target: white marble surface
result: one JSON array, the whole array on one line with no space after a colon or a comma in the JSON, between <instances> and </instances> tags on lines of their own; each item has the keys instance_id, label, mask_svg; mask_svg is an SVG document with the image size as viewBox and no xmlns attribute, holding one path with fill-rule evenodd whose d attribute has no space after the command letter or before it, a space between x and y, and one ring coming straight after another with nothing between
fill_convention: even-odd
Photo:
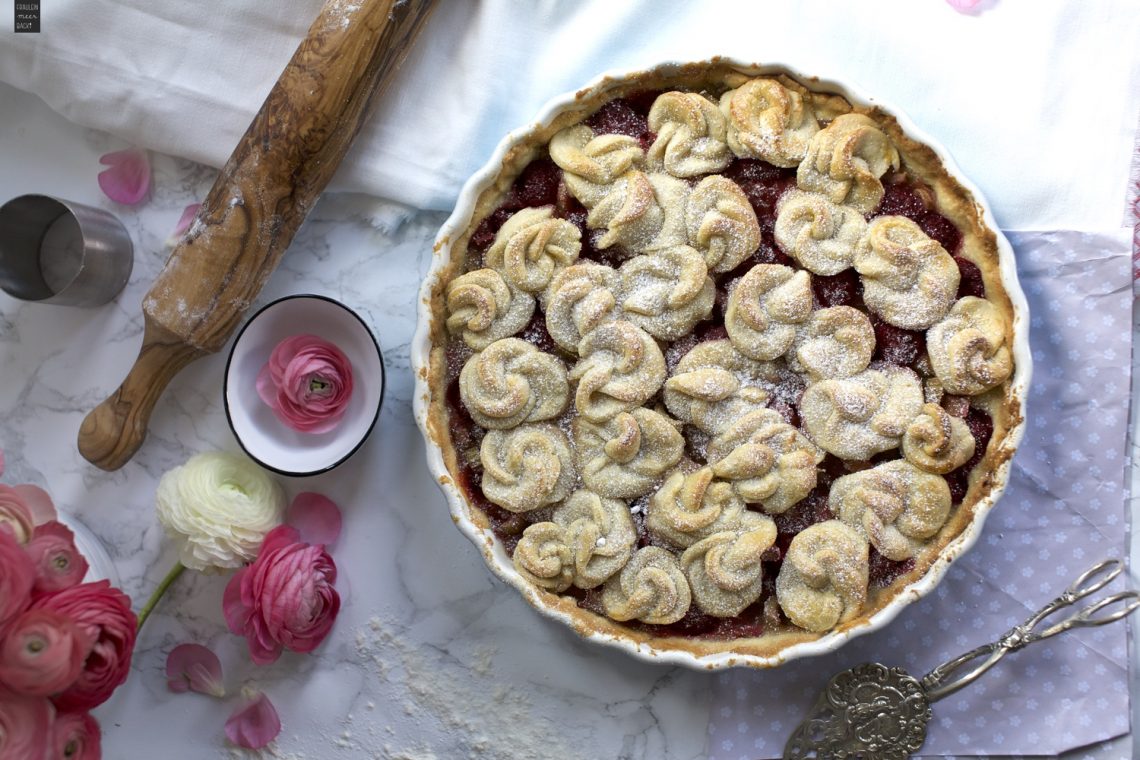
<instances>
[{"instance_id":1,"label":"white marble surface","mask_svg":"<svg viewBox=\"0 0 1140 760\"><path fill-rule=\"evenodd\" d=\"M488 572L478 554L451 524L447 510L424 465L421 439L412 419L408 352L417 286L443 215L380 206L367 199L342 196L321 201L256 305L298 291L327 294L355 307L374 328L384 352L389 381L380 422L368 443L346 464L327 476L284 482L290 493L311 489L331 495L344 509L346 530L335 552L345 604L330 639L312 656L287 655L270 668L250 665L241 640L225 631L220 608L226 577L183 576L143 631L130 679L100 711L106 758L200 758L245 756L226 745L221 727L234 702L167 692L163 672L164 655L177 643L196 640L221 654L231 694L248 685L267 691L280 713L285 728L267 758L437 760L445 758L637 758L665 760L703 757L706 738L708 676L649 665L582 642L566 629L537 615ZM125 146L103 135L70 125L33 98L0 85L0 201L27 192L45 192L112 210L125 222L136 245L135 270L127 289L112 305L88 310L20 303L0 293L0 445L8 459L4 483L31 482L47 487L62 509L75 513L104 541L137 608L176 559L153 515L153 492L160 474L201 450L238 450L220 405L225 353L198 361L180 374L158 404L144 449L122 470L106 474L83 461L74 445L82 416L115 388L134 359L141 339L141 298L169 253L164 242L186 204L202 199L215 172L168 157L154 157L154 194L138 209L119 208L102 197L96 183L99 154Z\"/></svg>"},{"instance_id":2,"label":"white marble surface","mask_svg":"<svg viewBox=\"0 0 1140 760\"><path fill-rule=\"evenodd\" d=\"M231 694L248 685L264 690L276 704L285 728L269 756L291 758L632 758L683 760L703 756L707 719L705 675L645 664L578 640L570 631L535 614L514 591L494 579L473 547L452 525L445 503L425 468L422 441L412 419L408 345L413 330L415 293L443 215L377 208L365 199L342 197L320 203L255 306L297 291L326 294L353 306L374 329L384 352L388 383L380 422L366 446L332 474L284 482L289 493L310 489L328 494L343 507L346 530L334 551L345 605L329 639L313 656L287 655L271 667L255 667L222 622L221 599L226 578L184 574L142 632L129 681L96 713L103 726L105 758L208 758L228 755L222 726L234 702L167 692L163 670L166 653L177 643L194 641L212 646L222 658ZM176 559L153 515L153 493L160 474L201 450L239 450L225 420L221 399L225 352L196 362L177 377L158 404L144 448L122 470L108 474L85 463L75 448L76 433L84 414L119 384L141 344L141 299L165 260L165 241L186 204L202 199L215 173L184 161L155 156L153 197L135 210L113 206L95 184L101 153L125 146L61 120L36 100L0 86L0 198L30 192L48 193L112 210L124 221L137 248L131 282L114 304L92 310L24 303L0 294L0 445L8 458L4 483L29 482L47 487L63 510L74 512L106 543L125 588L139 607Z\"/></svg>"}]
</instances>

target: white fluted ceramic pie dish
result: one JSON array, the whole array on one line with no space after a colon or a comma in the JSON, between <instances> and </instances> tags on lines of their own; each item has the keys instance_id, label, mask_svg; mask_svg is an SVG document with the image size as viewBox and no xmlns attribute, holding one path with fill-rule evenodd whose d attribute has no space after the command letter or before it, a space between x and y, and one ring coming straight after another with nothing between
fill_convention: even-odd
<instances>
[{"instance_id":1,"label":"white fluted ceramic pie dish","mask_svg":"<svg viewBox=\"0 0 1140 760\"><path fill-rule=\"evenodd\" d=\"M1010 460L1022 435L1031 362L1028 344L1028 309L1017 279L1014 255L1009 243L998 231L993 215L975 186L962 176L950 156L899 110L848 85L804 76L781 64L758 65L720 58L701 63L666 63L648 70L606 73L579 91L550 100L532 124L508 133L485 166L469 179L461 192L454 211L437 236L433 262L421 289L418 325L410 350L416 386L414 412L425 438L429 467L446 497L455 523L482 553L489 567L541 612L570 626L588 640L612 646L646 660L711 670L735 666L771 667L796 658L832 651L852 637L881 628L910 603L930 592L940 581L951 563L976 542L988 513L1003 492L1009 474ZM786 74L814 91L841 95L856 107L875 108L896 120L904 135L931 150L927 161L940 164L969 199L986 233L993 233L997 256L995 271L1012 309L1014 373L1001 401L1005 423L979 468L985 481L960 524L931 561L924 562L920 574L901 587L888 587L876 606L850 623L818 636L786 638L774 646L756 647L746 640L706 648L699 639L661 638L627 629L599 617L529 583L519 574L502 544L477 508L471 505L448 466L447 437L435 415L447 387L431 383L433 335L438 336L438 303L442 280L449 272L476 214L488 214L486 198L509 183L535 141L574 114L582 114L608 99L607 93L630 90L633 83L655 89L668 87L671 81L684 82L711 68L734 71L750 76Z\"/></svg>"}]
</instances>

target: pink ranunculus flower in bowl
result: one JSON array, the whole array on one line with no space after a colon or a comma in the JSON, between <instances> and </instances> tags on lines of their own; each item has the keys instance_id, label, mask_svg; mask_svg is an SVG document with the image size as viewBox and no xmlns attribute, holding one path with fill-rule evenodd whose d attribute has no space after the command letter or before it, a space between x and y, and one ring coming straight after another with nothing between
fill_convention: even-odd
<instances>
[{"instance_id":1,"label":"pink ranunculus flower in bowl","mask_svg":"<svg viewBox=\"0 0 1140 760\"><path fill-rule=\"evenodd\" d=\"M51 760L59 759L72 760L101 760L101 730L96 720L88 712L65 712L56 715L51 730Z\"/></svg>"},{"instance_id":2,"label":"pink ranunculus flower in bowl","mask_svg":"<svg viewBox=\"0 0 1140 760\"><path fill-rule=\"evenodd\" d=\"M337 573L335 564L323 545L313 545L300 541L296 528L283 524L268 534L254 563L236 573L227 585L223 600L224 617L231 632L246 637L252 660L258 664L268 664L277 660L283 649L304 653L314 650L329 633L340 608L340 598L334 586Z\"/></svg>"},{"instance_id":3,"label":"pink ranunculus flower in bowl","mask_svg":"<svg viewBox=\"0 0 1140 760\"><path fill-rule=\"evenodd\" d=\"M32 537L25 548L36 567L36 579L34 589L35 593L48 593L62 590L80 584L88 571L88 562L76 548L73 533L68 527L56 521L52 521L36 527Z\"/></svg>"},{"instance_id":4,"label":"pink ranunculus flower in bowl","mask_svg":"<svg viewBox=\"0 0 1140 760\"><path fill-rule=\"evenodd\" d=\"M49 754L53 717L53 705L45 698L14 694L0 686L0 757L4 760L18 760L48 758Z\"/></svg>"},{"instance_id":5,"label":"pink ranunculus flower in bowl","mask_svg":"<svg viewBox=\"0 0 1140 760\"><path fill-rule=\"evenodd\" d=\"M47 697L62 692L77 680L94 641L65 615L45 609L29 609L13 621L0 645L0 682L13 691L32 696Z\"/></svg>"},{"instance_id":6,"label":"pink ranunculus flower in bowl","mask_svg":"<svg viewBox=\"0 0 1140 760\"><path fill-rule=\"evenodd\" d=\"M352 366L347 356L336 346L314 335L304 334L286 338L274 348L266 365L261 369L256 380L257 393L284 424L297 431L309 433L325 433L335 428L344 416L353 390Z\"/></svg>"},{"instance_id":7,"label":"pink ranunculus flower in bowl","mask_svg":"<svg viewBox=\"0 0 1140 760\"><path fill-rule=\"evenodd\" d=\"M9 532L0 529L0 637L2 637L9 626L29 605L36 574L34 564L24 549Z\"/></svg>"},{"instance_id":8,"label":"pink ranunculus flower in bowl","mask_svg":"<svg viewBox=\"0 0 1140 760\"><path fill-rule=\"evenodd\" d=\"M25 500L17 490L7 485L0 485L0 530L6 531L12 535L18 544L25 544L31 539L34 528L34 517Z\"/></svg>"},{"instance_id":9,"label":"pink ranunculus flower in bowl","mask_svg":"<svg viewBox=\"0 0 1140 760\"><path fill-rule=\"evenodd\" d=\"M61 591L36 597L32 604L32 609L46 609L71 618L94 643L76 682L52 700L60 710L89 710L106 701L117 687L126 680L136 639L137 619L131 610L129 598L105 580L71 587Z\"/></svg>"}]
</instances>

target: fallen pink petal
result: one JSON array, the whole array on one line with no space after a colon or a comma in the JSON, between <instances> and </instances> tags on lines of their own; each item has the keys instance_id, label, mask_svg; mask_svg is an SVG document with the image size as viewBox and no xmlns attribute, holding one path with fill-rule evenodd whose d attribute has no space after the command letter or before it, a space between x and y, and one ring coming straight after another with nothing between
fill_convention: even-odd
<instances>
[{"instance_id":1,"label":"fallen pink petal","mask_svg":"<svg viewBox=\"0 0 1140 760\"><path fill-rule=\"evenodd\" d=\"M147 152L141 149L129 149L105 154L100 159L100 163L109 167L98 174L98 183L105 195L113 201L126 205L135 205L142 201L148 194L151 182L151 169Z\"/></svg>"},{"instance_id":2,"label":"fallen pink petal","mask_svg":"<svg viewBox=\"0 0 1140 760\"><path fill-rule=\"evenodd\" d=\"M189 229L202 206L201 202L188 205L183 211L182 214L166 243L167 247L174 247L181 239Z\"/></svg>"},{"instance_id":3,"label":"fallen pink petal","mask_svg":"<svg viewBox=\"0 0 1140 760\"><path fill-rule=\"evenodd\" d=\"M172 692L181 693L192 691L220 698L225 697L221 663L216 654L208 648L197 644L189 643L177 646L167 655L166 668L168 687Z\"/></svg>"},{"instance_id":4,"label":"fallen pink petal","mask_svg":"<svg viewBox=\"0 0 1140 760\"><path fill-rule=\"evenodd\" d=\"M258 749L265 747L280 733L281 725L277 712L265 694L260 692L247 693L247 700L230 716L225 725L226 736L232 743L243 748Z\"/></svg>"},{"instance_id":5,"label":"fallen pink petal","mask_svg":"<svg viewBox=\"0 0 1140 760\"><path fill-rule=\"evenodd\" d=\"M964 13L972 11L980 4L981 0L946 0L948 4L956 10Z\"/></svg>"},{"instance_id":6,"label":"fallen pink petal","mask_svg":"<svg viewBox=\"0 0 1140 760\"><path fill-rule=\"evenodd\" d=\"M330 546L336 542L342 529L342 516L339 507L330 499L324 495L312 492L302 492L295 497L286 514L286 523L296 528L300 535L300 540L314 545L318 544Z\"/></svg>"}]
</instances>

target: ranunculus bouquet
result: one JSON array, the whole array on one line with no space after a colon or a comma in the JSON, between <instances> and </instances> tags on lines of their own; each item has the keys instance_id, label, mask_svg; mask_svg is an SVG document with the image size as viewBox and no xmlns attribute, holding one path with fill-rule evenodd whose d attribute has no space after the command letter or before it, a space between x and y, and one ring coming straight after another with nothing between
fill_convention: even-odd
<instances>
[{"instance_id":1,"label":"ranunculus bouquet","mask_svg":"<svg viewBox=\"0 0 1140 760\"><path fill-rule=\"evenodd\" d=\"M72 531L56 519L55 509L46 493L34 486L0 486L0 760L91 760L101 757L99 725L88 711L106 701L128 675L138 626L127 596L106 581L83 583L89 565L76 548Z\"/></svg>"},{"instance_id":2,"label":"ranunculus bouquet","mask_svg":"<svg viewBox=\"0 0 1140 760\"><path fill-rule=\"evenodd\" d=\"M252 662L259 665L273 664L285 651L309 653L322 643L332 628L342 603L335 587L337 568L327 549L339 536L342 521L338 506L326 497L312 492L299 493L286 508L284 492L270 476L247 458L219 452L200 453L162 477L155 497L159 520L178 547L181 559L140 612L140 621L144 621L171 582L186 568L208 573L236 569L225 589L222 611L229 630L245 638ZM170 690L177 692L193 691L219 698L225 697L221 662L207 647L189 643L175 647L168 655L166 670ZM268 745L282 728L276 710L265 694L248 690L225 726L226 736L237 746L255 749Z\"/></svg>"}]
</instances>

